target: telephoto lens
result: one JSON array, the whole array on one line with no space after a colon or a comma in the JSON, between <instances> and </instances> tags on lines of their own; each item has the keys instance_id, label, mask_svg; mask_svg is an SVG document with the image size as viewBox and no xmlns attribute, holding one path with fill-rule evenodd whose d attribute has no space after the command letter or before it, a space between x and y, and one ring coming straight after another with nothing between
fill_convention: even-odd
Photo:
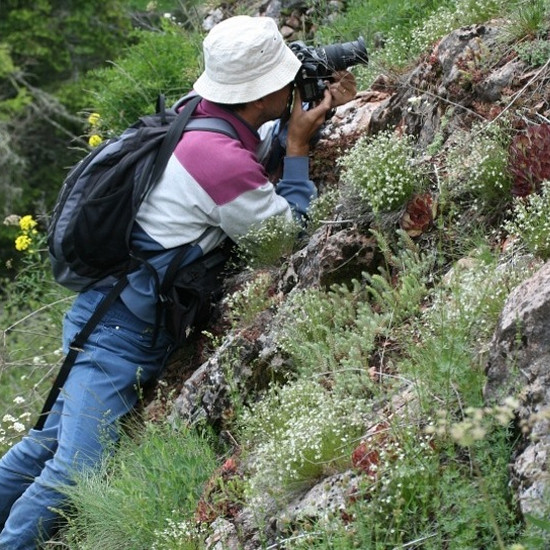
<instances>
[{"instance_id":1,"label":"telephoto lens","mask_svg":"<svg viewBox=\"0 0 550 550\"><path fill-rule=\"evenodd\" d=\"M359 37L357 40L344 43L338 43L314 48L307 46L302 41L291 42L290 47L302 64L295 80L303 101L309 103L323 99L326 80L331 80L333 72L341 71L355 65L368 63L368 55L363 37Z\"/></svg>"}]
</instances>

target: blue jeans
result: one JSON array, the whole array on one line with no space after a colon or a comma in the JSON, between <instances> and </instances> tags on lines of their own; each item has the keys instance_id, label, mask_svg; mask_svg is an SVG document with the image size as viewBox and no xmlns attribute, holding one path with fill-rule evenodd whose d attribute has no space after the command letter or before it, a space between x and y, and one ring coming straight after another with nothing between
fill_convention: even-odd
<instances>
[{"instance_id":1,"label":"blue jeans","mask_svg":"<svg viewBox=\"0 0 550 550\"><path fill-rule=\"evenodd\" d=\"M54 509L61 509L65 498L58 488L72 482L75 474L96 466L118 436L117 421L136 404L140 385L158 376L163 368L170 346L170 340L162 330L153 348L152 343L153 327L133 315L121 301L116 301L103 318L80 353L58 398L41 431L32 430L3 456L0 463L0 550L33 550L40 547L40 542L48 539L56 529L59 517ZM91 290L79 295L65 317L63 331L63 343L65 352L75 335L82 327L103 297L101 292Z\"/></svg>"}]
</instances>

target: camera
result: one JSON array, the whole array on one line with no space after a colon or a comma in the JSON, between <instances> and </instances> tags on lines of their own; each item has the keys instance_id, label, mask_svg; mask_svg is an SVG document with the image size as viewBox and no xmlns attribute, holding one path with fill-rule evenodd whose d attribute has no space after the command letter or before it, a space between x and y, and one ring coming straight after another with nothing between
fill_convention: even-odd
<instances>
[{"instance_id":1,"label":"camera","mask_svg":"<svg viewBox=\"0 0 550 550\"><path fill-rule=\"evenodd\" d=\"M354 65L368 63L368 57L363 37L359 37L356 41L334 44L318 47L309 47L300 41L292 42L289 46L297 58L301 61L302 65L296 77L295 82L300 92L302 101L309 103L323 99L326 86L325 81L332 80L332 74L336 71L344 70Z\"/></svg>"}]
</instances>

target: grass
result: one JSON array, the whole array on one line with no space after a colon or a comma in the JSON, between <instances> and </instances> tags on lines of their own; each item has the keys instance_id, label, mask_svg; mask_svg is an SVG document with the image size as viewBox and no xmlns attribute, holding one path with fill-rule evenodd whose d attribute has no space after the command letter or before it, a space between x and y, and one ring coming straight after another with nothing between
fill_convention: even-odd
<instances>
[{"instance_id":1,"label":"grass","mask_svg":"<svg viewBox=\"0 0 550 550\"><path fill-rule=\"evenodd\" d=\"M98 550L125 550L184 549L189 550L201 548L202 536L200 528L193 522L193 513L197 505L205 482L213 472L217 463L210 438L204 434L185 427L175 428L167 424L159 425L148 424L138 430L134 429L133 437L124 436L115 455L107 460L99 470L82 477L75 486L66 488L66 493L70 497L71 507L66 516L68 524L64 534L68 548Z\"/></svg>"}]
</instances>

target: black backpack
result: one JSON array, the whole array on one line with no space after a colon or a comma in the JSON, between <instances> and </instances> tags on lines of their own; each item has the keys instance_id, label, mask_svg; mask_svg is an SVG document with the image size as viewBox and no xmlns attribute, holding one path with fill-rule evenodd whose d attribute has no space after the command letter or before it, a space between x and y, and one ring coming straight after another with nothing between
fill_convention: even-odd
<instances>
[{"instance_id":1,"label":"black backpack","mask_svg":"<svg viewBox=\"0 0 550 550\"><path fill-rule=\"evenodd\" d=\"M184 131L197 130L215 131L239 139L235 129L226 120L215 118L200 118L192 120L191 115L202 97L193 95L184 97L174 108L165 109L163 96L159 97L156 114L142 117L119 136L108 140L92 151L70 170L62 186L48 228L48 248L55 280L73 291L83 291L102 281L113 285L85 325L73 340L36 424L34 429L41 430L74 363L79 352L100 320L128 283L127 274L148 260L133 253L130 244L131 231L139 208L147 194L159 180L172 154ZM179 252L169 268L169 276L159 288L156 329L158 330L162 308L170 318L169 329L179 331L175 338L183 338L192 324L201 320L209 304L209 295L216 292L221 271L228 257L226 250L216 250L179 271L176 264L183 256L185 245ZM184 103L183 107L178 113L178 107Z\"/></svg>"},{"instance_id":2,"label":"black backpack","mask_svg":"<svg viewBox=\"0 0 550 550\"><path fill-rule=\"evenodd\" d=\"M235 129L225 120L214 118L189 119L201 98L197 95L182 100L187 102L178 115L177 108L166 109L161 95L155 114L142 117L119 136L108 140L92 151L70 170L61 188L48 228L48 248L55 280L73 291L82 291L109 277L118 278L140 263L130 249L130 235L138 209L147 194L159 180L174 149L185 130L209 130L224 133L237 139Z\"/></svg>"}]
</instances>

